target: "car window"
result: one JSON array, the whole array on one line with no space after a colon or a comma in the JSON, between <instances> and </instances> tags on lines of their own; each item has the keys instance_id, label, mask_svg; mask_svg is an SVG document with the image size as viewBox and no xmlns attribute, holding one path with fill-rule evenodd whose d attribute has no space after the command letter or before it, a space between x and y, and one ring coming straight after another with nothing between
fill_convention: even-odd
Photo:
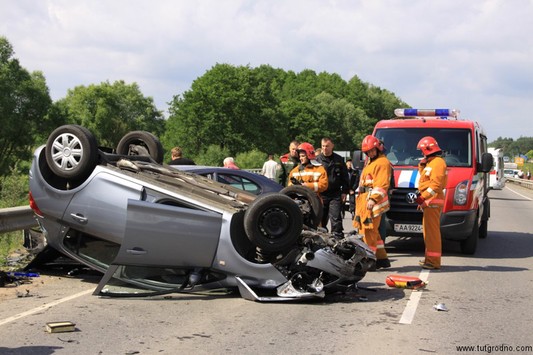
<instances>
[{"instance_id":1,"label":"car window","mask_svg":"<svg viewBox=\"0 0 533 355\"><path fill-rule=\"evenodd\" d=\"M248 192L255 194L259 194L261 190L260 186L248 179L240 176L227 174L220 174L220 172L217 176L217 181Z\"/></svg>"}]
</instances>

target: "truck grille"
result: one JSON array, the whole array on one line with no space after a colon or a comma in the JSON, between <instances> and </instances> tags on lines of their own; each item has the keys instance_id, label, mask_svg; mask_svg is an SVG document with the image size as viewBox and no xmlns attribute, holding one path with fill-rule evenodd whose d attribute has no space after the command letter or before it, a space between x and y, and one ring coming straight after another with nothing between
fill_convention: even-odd
<instances>
[{"instance_id":1,"label":"truck grille","mask_svg":"<svg viewBox=\"0 0 533 355\"><path fill-rule=\"evenodd\" d=\"M403 221L413 223L421 223L423 215L422 211L417 210L417 203L408 203L407 198L408 193L416 193L416 189L402 188L400 189L394 189L390 191L393 192L389 195L390 203L390 209L387 213L387 218L401 223Z\"/></svg>"}]
</instances>

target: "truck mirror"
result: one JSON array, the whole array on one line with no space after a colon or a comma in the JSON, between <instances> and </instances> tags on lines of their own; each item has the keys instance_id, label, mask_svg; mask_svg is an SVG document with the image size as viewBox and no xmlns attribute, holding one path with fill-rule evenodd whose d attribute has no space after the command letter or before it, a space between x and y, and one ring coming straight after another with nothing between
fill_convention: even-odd
<instances>
[{"instance_id":1,"label":"truck mirror","mask_svg":"<svg viewBox=\"0 0 533 355\"><path fill-rule=\"evenodd\" d=\"M354 151L352 157L352 164L354 169L362 170L360 169L362 169L364 165L363 154L361 151L357 150L358 151Z\"/></svg>"},{"instance_id":2,"label":"truck mirror","mask_svg":"<svg viewBox=\"0 0 533 355\"><path fill-rule=\"evenodd\" d=\"M483 153L481 157L481 164L482 165L478 166L478 171L485 173L486 173L490 172L493 166L493 158L492 154L488 153Z\"/></svg>"}]
</instances>

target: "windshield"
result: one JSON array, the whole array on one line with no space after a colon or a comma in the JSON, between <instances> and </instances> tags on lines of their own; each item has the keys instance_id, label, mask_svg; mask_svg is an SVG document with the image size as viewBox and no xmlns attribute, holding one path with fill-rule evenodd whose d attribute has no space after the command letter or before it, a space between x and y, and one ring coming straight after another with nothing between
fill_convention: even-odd
<instances>
[{"instance_id":1,"label":"windshield","mask_svg":"<svg viewBox=\"0 0 533 355\"><path fill-rule=\"evenodd\" d=\"M446 161L448 167L470 167L472 164L472 156L470 131L465 129L420 128L384 128L377 130L375 136L384 142L385 148L385 153L387 157L394 166L403 165L416 166L423 156L417 148L417 144L422 137L429 136L434 137L443 151L443 156Z\"/></svg>"}]
</instances>

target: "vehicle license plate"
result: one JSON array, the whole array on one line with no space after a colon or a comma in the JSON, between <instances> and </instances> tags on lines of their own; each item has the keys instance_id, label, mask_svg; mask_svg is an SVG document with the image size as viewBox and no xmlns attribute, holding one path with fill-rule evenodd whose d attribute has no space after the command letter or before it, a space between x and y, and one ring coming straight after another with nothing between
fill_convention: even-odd
<instances>
[{"instance_id":1,"label":"vehicle license plate","mask_svg":"<svg viewBox=\"0 0 533 355\"><path fill-rule=\"evenodd\" d=\"M395 224L394 226L394 230L397 232L406 232L417 233L421 233L423 232L422 227L422 225L416 224Z\"/></svg>"}]
</instances>

